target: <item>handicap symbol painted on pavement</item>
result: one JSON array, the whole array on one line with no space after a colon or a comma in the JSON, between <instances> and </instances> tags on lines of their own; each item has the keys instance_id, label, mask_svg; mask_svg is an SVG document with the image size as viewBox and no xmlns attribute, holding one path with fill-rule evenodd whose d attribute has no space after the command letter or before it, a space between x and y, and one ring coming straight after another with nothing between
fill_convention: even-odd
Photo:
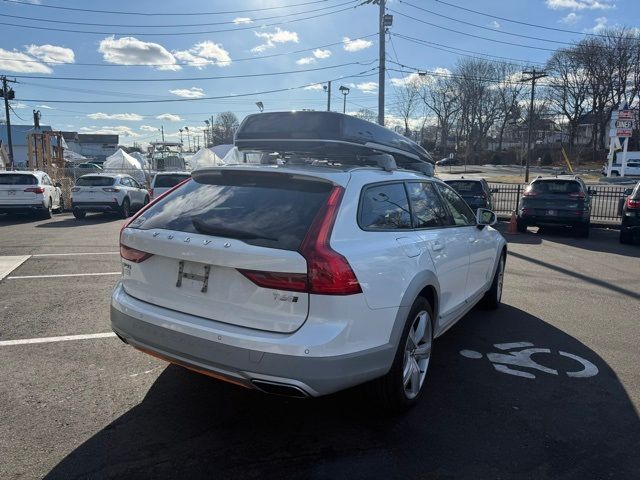
<instances>
[{"instance_id":1,"label":"handicap symbol painted on pavement","mask_svg":"<svg viewBox=\"0 0 640 480\"><path fill-rule=\"evenodd\" d=\"M514 342L510 343L494 344L494 347L507 353L487 353L486 356L496 370L503 373L531 379L537 378L533 373L517 368L511 367L521 367L527 369L532 369L541 372L553 375L558 375L558 370L548 367L537 362L531 357L535 354L551 354L551 350L547 348L529 348L535 346L529 342ZM562 351L558 351L559 355L572 359L581 364L582 368L577 370L567 371L566 375L573 378L586 378L596 376L599 372L598 368L591 362L579 356ZM467 358L474 359L479 359L483 358L483 354L479 352L471 350L462 350L458 353Z\"/></svg>"}]
</instances>

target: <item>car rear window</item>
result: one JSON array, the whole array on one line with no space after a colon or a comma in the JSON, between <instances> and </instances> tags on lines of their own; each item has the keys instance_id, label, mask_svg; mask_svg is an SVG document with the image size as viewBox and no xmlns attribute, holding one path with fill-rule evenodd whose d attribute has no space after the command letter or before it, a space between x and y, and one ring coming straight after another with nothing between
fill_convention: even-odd
<instances>
[{"instance_id":1,"label":"car rear window","mask_svg":"<svg viewBox=\"0 0 640 480\"><path fill-rule=\"evenodd\" d=\"M146 211L131 224L130 228L149 229L164 229L238 239L253 245L289 250L298 250L321 206L325 204L333 185L328 182L302 179L288 174L225 171L204 178L200 176L184 184Z\"/></svg>"},{"instance_id":2,"label":"car rear window","mask_svg":"<svg viewBox=\"0 0 640 480\"><path fill-rule=\"evenodd\" d=\"M114 182L114 178L110 177L98 176L90 176L86 177L80 177L76 182L76 186L99 187L111 186Z\"/></svg>"},{"instance_id":3,"label":"car rear window","mask_svg":"<svg viewBox=\"0 0 640 480\"><path fill-rule=\"evenodd\" d=\"M176 185L191 176L187 174L159 174L155 176L154 184L154 188L170 188Z\"/></svg>"},{"instance_id":4,"label":"car rear window","mask_svg":"<svg viewBox=\"0 0 640 480\"><path fill-rule=\"evenodd\" d=\"M473 192L482 192L482 186L480 182L470 181L449 181L445 182L457 191L457 192L461 194Z\"/></svg>"},{"instance_id":5,"label":"car rear window","mask_svg":"<svg viewBox=\"0 0 640 480\"><path fill-rule=\"evenodd\" d=\"M32 175L26 174L2 174L0 177L0 185L37 185L38 182L36 177Z\"/></svg>"},{"instance_id":6,"label":"car rear window","mask_svg":"<svg viewBox=\"0 0 640 480\"><path fill-rule=\"evenodd\" d=\"M531 190L538 193L563 194L581 192L581 186L578 182L570 180L547 180L545 181L539 181L532 183Z\"/></svg>"}]
</instances>

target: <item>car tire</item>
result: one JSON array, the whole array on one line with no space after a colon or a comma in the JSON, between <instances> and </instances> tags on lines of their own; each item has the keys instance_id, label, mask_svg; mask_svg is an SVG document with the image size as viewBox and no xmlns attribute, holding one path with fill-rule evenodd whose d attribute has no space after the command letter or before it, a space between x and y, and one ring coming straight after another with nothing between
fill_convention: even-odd
<instances>
[{"instance_id":1,"label":"car tire","mask_svg":"<svg viewBox=\"0 0 640 480\"><path fill-rule=\"evenodd\" d=\"M527 224L522 221L518 219L517 222L517 232L522 233L527 233Z\"/></svg>"},{"instance_id":2,"label":"car tire","mask_svg":"<svg viewBox=\"0 0 640 480\"><path fill-rule=\"evenodd\" d=\"M417 403L425 390L425 382L430 361L433 342L433 310L429 302L423 297L418 297L411 308L404 325L392 366L386 375L376 380L370 384L374 395L384 408L393 411L403 411L409 409Z\"/></svg>"},{"instance_id":3,"label":"car tire","mask_svg":"<svg viewBox=\"0 0 640 480\"><path fill-rule=\"evenodd\" d=\"M79 220L84 219L86 215L86 212L78 208L74 208L73 210L73 214L76 219Z\"/></svg>"},{"instance_id":4,"label":"car tire","mask_svg":"<svg viewBox=\"0 0 640 480\"><path fill-rule=\"evenodd\" d=\"M588 238L590 234L590 223L586 223L580 225L576 227L576 232L578 237L584 238Z\"/></svg>"},{"instance_id":5,"label":"car tire","mask_svg":"<svg viewBox=\"0 0 640 480\"><path fill-rule=\"evenodd\" d=\"M623 229L621 229L619 238L619 242L622 244L631 244L633 239L632 237L632 233L630 231L626 231Z\"/></svg>"},{"instance_id":6,"label":"car tire","mask_svg":"<svg viewBox=\"0 0 640 480\"><path fill-rule=\"evenodd\" d=\"M57 213L61 213L60 214L64 212L64 199L61 195L59 202L59 208L57 209Z\"/></svg>"},{"instance_id":7,"label":"car tire","mask_svg":"<svg viewBox=\"0 0 640 480\"><path fill-rule=\"evenodd\" d=\"M145 196L144 201L142 207L145 207L150 201L150 200L149 196Z\"/></svg>"},{"instance_id":8,"label":"car tire","mask_svg":"<svg viewBox=\"0 0 640 480\"><path fill-rule=\"evenodd\" d=\"M482 306L488 309L497 309L500 305L501 301L504 277L504 273L506 261L505 255L501 253L501 255L491 286L484 296L481 302Z\"/></svg>"},{"instance_id":9,"label":"car tire","mask_svg":"<svg viewBox=\"0 0 640 480\"><path fill-rule=\"evenodd\" d=\"M611 174L612 177L619 177L620 175L618 171L612 171Z\"/></svg>"},{"instance_id":10,"label":"car tire","mask_svg":"<svg viewBox=\"0 0 640 480\"><path fill-rule=\"evenodd\" d=\"M131 213L130 210L130 203L128 198L124 198L122 205L120 208L120 213L121 217L125 219L129 217Z\"/></svg>"},{"instance_id":11,"label":"car tire","mask_svg":"<svg viewBox=\"0 0 640 480\"><path fill-rule=\"evenodd\" d=\"M51 219L53 215L52 200L49 196L48 203L48 204L45 208L45 209L42 213L42 218L47 219Z\"/></svg>"}]
</instances>

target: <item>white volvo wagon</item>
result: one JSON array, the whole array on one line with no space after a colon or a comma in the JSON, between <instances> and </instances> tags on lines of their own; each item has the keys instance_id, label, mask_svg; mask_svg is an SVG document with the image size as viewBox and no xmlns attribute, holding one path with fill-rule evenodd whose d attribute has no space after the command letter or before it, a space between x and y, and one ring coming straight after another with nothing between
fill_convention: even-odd
<instances>
[{"instance_id":1,"label":"white volvo wagon","mask_svg":"<svg viewBox=\"0 0 640 480\"><path fill-rule=\"evenodd\" d=\"M475 215L461 197L445 183L415 171L393 167L393 161L377 166L362 166L281 154L268 165L242 165L203 169L142 211L121 231L122 276L112 294L111 318L113 331L125 342L145 352L222 380L272 393L303 397L323 395L370 381L382 400L394 408L409 407L421 396L434 341L479 302L495 308L500 303L506 255L506 240L490 226L496 222L495 213L481 209Z\"/></svg>"}]
</instances>

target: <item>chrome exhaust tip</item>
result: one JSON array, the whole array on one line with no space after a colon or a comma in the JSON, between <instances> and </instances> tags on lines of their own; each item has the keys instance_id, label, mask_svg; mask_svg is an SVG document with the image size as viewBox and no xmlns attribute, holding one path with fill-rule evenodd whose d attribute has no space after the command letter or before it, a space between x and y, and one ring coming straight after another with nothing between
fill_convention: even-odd
<instances>
[{"instance_id":1,"label":"chrome exhaust tip","mask_svg":"<svg viewBox=\"0 0 640 480\"><path fill-rule=\"evenodd\" d=\"M272 382L261 380L253 379L252 384L258 389L265 393L289 397L296 398L307 398L310 396L303 390L296 386L282 383Z\"/></svg>"}]
</instances>

